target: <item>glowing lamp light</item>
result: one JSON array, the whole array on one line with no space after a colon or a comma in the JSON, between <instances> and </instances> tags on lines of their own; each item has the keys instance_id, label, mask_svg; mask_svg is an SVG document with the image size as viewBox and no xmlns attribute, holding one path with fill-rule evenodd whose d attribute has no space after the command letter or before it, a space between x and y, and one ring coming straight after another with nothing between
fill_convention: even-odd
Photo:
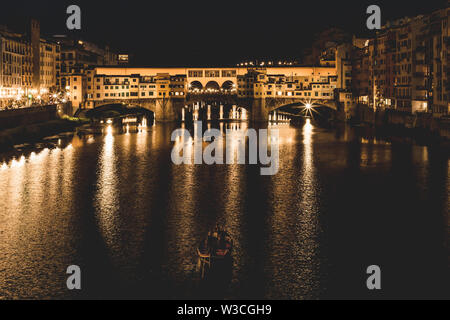
<instances>
[{"instance_id":1,"label":"glowing lamp light","mask_svg":"<svg viewBox=\"0 0 450 320\"><path fill-rule=\"evenodd\" d=\"M305 106L305 107L307 110L311 110L312 109L312 105L309 103L308 102Z\"/></svg>"}]
</instances>

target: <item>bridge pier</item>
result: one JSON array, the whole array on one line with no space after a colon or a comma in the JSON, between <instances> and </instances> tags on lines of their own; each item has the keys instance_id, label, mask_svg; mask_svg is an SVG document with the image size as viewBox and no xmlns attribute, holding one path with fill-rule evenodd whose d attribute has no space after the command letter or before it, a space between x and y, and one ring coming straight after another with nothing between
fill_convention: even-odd
<instances>
[{"instance_id":1,"label":"bridge pier","mask_svg":"<svg viewBox=\"0 0 450 320\"><path fill-rule=\"evenodd\" d=\"M264 98L253 98L251 104L252 104L251 111L252 111L251 116L251 120L254 122L267 122L269 119L269 111L266 104L266 99Z\"/></svg>"},{"instance_id":2,"label":"bridge pier","mask_svg":"<svg viewBox=\"0 0 450 320\"><path fill-rule=\"evenodd\" d=\"M157 122L166 122L175 121L176 117L173 106L172 100L170 99L162 98L164 99L156 99L155 112L155 118Z\"/></svg>"},{"instance_id":3,"label":"bridge pier","mask_svg":"<svg viewBox=\"0 0 450 320\"><path fill-rule=\"evenodd\" d=\"M156 99L155 112L155 117L157 122L170 122L179 120L183 117L182 113L184 109L185 103L185 99L163 98L161 99Z\"/></svg>"}]
</instances>

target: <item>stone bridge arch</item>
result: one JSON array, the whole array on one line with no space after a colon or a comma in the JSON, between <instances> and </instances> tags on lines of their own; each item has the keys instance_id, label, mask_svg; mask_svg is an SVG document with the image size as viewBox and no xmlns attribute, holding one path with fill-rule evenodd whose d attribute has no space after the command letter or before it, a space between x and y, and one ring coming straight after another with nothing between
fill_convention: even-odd
<instances>
[{"instance_id":1,"label":"stone bridge arch","mask_svg":"<svg viewBox=\"0 0 450 320\"><path fill-rule=\"evenodd\" d=\"M95 101L94 104L94 109L97 108L104 106L117 104L121 104L129 106L136 106L144 108L155 113L156 111L156 100L158 99L141 99L143 100L135 99L117 99L115 100L99 101Z\"/></svg>"},{"instance_id":2,"label":"stone bridge arch","mask_svg":"<svg viewBox=\"0 0 450 320\"><path fill-rule=\"evenodd\" d=\"M338 112L338 108L336 102L332 100L310 100L290 98L284 99L286 98L266 98L266 107L269 113L275 111L284 107L298 107L305 106L310 103L312 106L328 108Z\"/></svg>"},{"instance_id":3,"label":"stone bridge arch","mask_svg":"<svg viewBox=\"0 0 450 320\"><path fill-rule=\"evenodd\" d=\"M184 107L186 103L186 99L182 98L156 98L152 99L125 99L117 100L99 101L94 103L94 108L100 107L106 105L118 104L122 104L132 106L137 106L148 110L154 113L156 121L164 122L168 121L172 121L181 119L181 111Z\"/></svg>"},{"instance_id":4,"label":"stone bridge arch","mask_svg":"<svg viewBox=\"0 0 450 320\"><path fill-rule=\"evenodd\" d=\"M247 99L239 99L239 105L246 107L246 109L250 112L252 121L261 122L268 121L270 113L285 107L291 107L293 108L305 105L309 102L314 106L325 107L335 111L339 111L337 105L333 100L308 100L292 98L249 98Z\"/></svg>"}]
</instances>

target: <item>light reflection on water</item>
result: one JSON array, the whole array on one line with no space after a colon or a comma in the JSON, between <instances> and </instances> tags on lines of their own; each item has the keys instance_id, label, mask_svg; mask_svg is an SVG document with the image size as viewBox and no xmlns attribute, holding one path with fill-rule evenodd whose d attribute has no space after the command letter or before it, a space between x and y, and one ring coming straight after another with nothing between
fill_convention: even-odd
<instances>
[{"instance_id":1,"label":"light reflection on water","mask_svg":"<svg viewBox=\"0 0 450 320\"><path fill-rule=\"evenodd\" d=\"M333 296L343 290L348 296L359 292L359 275L347 273L347 269L362 269L367 261L359 254L360 246L376 247L377 256L388 265L394 250L407 249L408 240L415 245L419 242L412 231L406 233L402 243L390 248L404 229L419 230L425 235L435 235L421 238L421 248L413 255L425 255L440 280L446 267L438 262L448 261L448 224L434 223L440 219L448 223L449 161L428 147L391 144L366 137L362 138L346 127L343 133L317 128L308 121L301 129L285 125L271 127L280 129L280 172L274 177L260 177L259 166L230 165L226 166L187 165L175 166L170 161L172 128L169 124L148 128L144 122L136 128L127 125L120 131L109 125L102 136L75 137L66 147L40 150L2 162L0 173L0 298L75 297L65 287L65 270L70 263L86 266L89 276L86 289L80 297L188 297L310 299ZM213 292L197 285L195 248L209 230L218 223L224 225L235 240L231 278L227 286ZM402 188L413 196L406 212L398 209L404 207L404 197L388 196L389 205L380 200ZM377 222L372 231L370 223L374 212L371 204L359 205L358 198L362 201L377 199ZM218 128L225 134L226 129L247 129L247 124L221 124ZM426 215L414 209L426 207L430 203L436 205ZM373 236L384 234L383 238L372 240L363 233ZM231 144L236 159L239 144ZM193 157L193 143L186 151ZM420 265L427 273L432 267ZM405 293L397 288L393 295ZM401 258L412 258L405 253Z\"/></svg>"},{"instance_id":2,"label":"light reflection on water","mask_svg":"<svg viewBox=\"0 0 450 320\"><path fill-rule=\"evenodd\" d=\"M318 252L320 244L319 240L320 226L318 218L320 213L319 200L321 187L316 178L316 170L313 153L314 128L308 119L299 137L290 137L288 133L290 129L285 128L286 132L279 134L288 142L281 153L280 173L273 178L273 198L271 202L271 211L273 211L273 217L269 224L272 229L271 234L273 238L270 242L271 250L269 255L271 264L268 269L272 271L270 286L267 296L273 299L318 299L321 293L320 270L321 259ZM293 170L298 163L302 165L297 170ZM296 146L291 144L298 140Z\"/></svg>"},{"instance_id":3,"label":"light reflection on water","mask_svg":"<svg viewBox=\"0 0 450 320\"><path fill-rule=\"evenodd\" d=\"M98 176L97 191L95 196L96 212L100 230L111 253L112 258L119 257L122 250L121 243L122 245L121 231L118 223L120 208L118 184L118 178L117 163L114 145L113 127L110 124L106 129L106 134L104 137L103 147L98 164Z\"/></svg>"},{"instance_id":4,"label":"light reflection on water","mask_svg":"<svg viewBox=\"0 0 450 320\"><path fill-rule=\"evenodd\" d=\"M68 206L72 203L73 155L71 147L63 150L57 149L52 150L44 149L39 152L31 153L28 159L23 156L18 160L14 159L10 161L9 166L1 171L0 178L1 201L0 206L0 297L9 298L28 298L39 297L43 298L62 295L63 290L57 283L64 280L64 275L57 268L62 263L67 263L73 253L73 243L74 235L70 231L70 222L72 217L61 205L61 198Z\"/></svg>"}]
</instances>

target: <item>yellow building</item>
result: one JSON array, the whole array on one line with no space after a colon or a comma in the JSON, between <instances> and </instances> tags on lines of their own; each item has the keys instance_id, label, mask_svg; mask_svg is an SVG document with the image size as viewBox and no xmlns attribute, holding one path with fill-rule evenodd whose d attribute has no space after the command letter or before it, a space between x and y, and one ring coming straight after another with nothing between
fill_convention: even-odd
<instances>
[{"instance_id":1,"label":"yellow building","mask_svg":"<svg viewBox=\"0 0 450 320\"><path fill-rule=\"evenodd\" d=\"M40 48L40 87L41 91L47 91L51 88L56 88L57 80L57 70L56 68L57 64L57 60L59 59L59 55L58 44L54 43L41 39Z\"/></svg>"},{"instance_id":2,"label":"yellow building","mask_svg":"<svg viewBox=\"0 0 450 320\"><path fill-rule=\"evenodd\" d=\"M56 88L58 72L57 63L59 56L59 46L55 43L40 38L39 27L39 23L33 19L31 26L31 38L23 34L14 33L5 28L0 31L0 107L9 107L15 104L16 106L29 105L33 99L28 99L29 95L39 100L40 95L48 93L51 88ZM33 46L37 43L36 48Z\"/></svg>"},{"instance_id":3,"label":"yellow building","mask_svg":"<svg viewBox=\"0 0 450 320\"><path fill-rule=\"evenodd\" d=\"M20 38L5 34L0 34L0 103L3 108L7 104L9 100L14 99L20 94L23 89L23 63L25 60L27 50L26 45Z\"/></svg>"},{"instance_id":4,"label":"yellow building","mask_svg":"<svg viewBox=\"0 0 450 320\"><path fill-rule=\"evenodd\" d=\"M336 72L334 68L323 67L325 68L306 68L304 73L293 76L268 74L271 70L264 69L252 70L247 74L243 76L238 76L238 96L242 98L249 97L260 97L283 98L289 97L310 100L334 100L334 90L338 88Z\"/></svg>"}]
</instances>

